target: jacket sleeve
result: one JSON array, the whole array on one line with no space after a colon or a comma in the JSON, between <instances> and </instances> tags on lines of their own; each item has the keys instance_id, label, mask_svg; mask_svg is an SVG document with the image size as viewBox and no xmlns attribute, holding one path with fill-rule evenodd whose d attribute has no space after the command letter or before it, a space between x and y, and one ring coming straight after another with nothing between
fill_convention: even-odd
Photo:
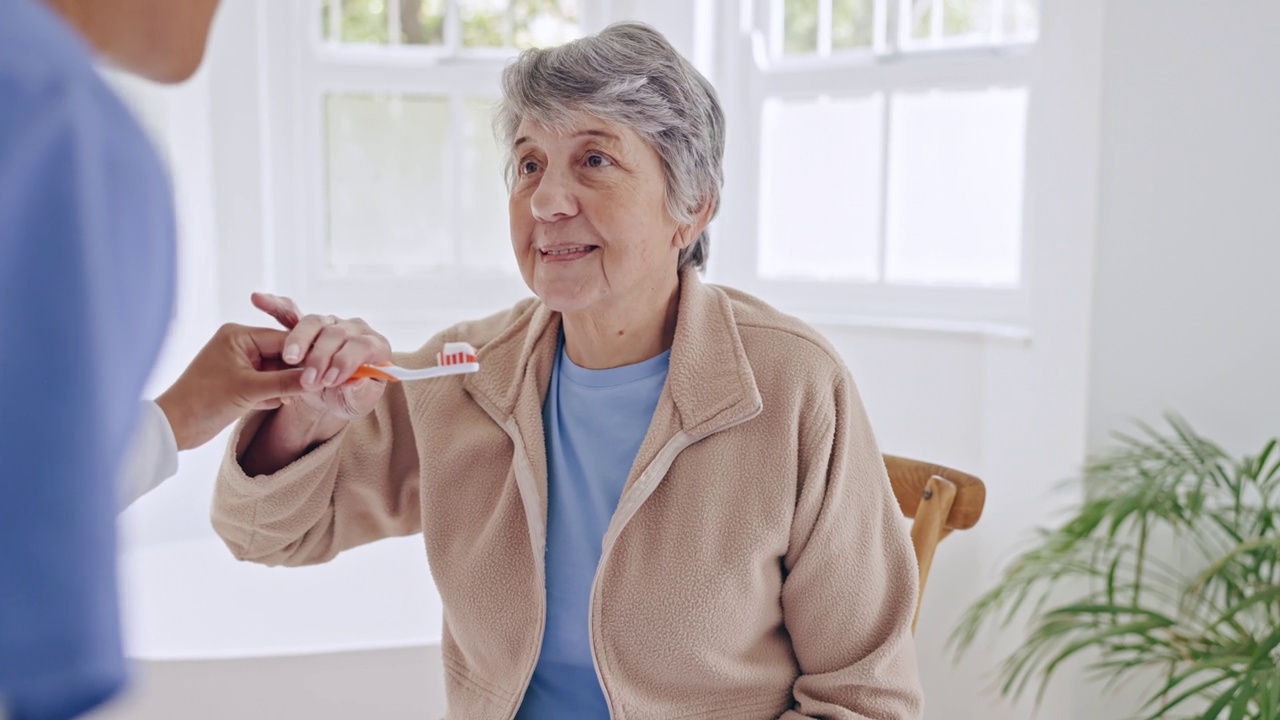
<instances>
[{"instance_id":1,"label":"jacket sleeve","mask_svg":"<svg viewBox=\"0 0 1280 720\"><path fill-rule=\"evenodd\" d=\"M801 427L801 477L782 593L784 619L801 672L793 687L794 707L782 716L783 720L806 718L901 720L921 718L923 701L911 628L917 595L918 573L914 553L879 450L853 383L846 370L835 384L833 398Z\"/></svg>"},{"instance_id":2,"label":"jacket sleeve","mask_svg":"<svg viewBox=\"0 0 1280 720\"><path fill-rule=\"evenodd\" d=\"M212 509L212 524L236 558L271 565L302 565L326 562L344 550L383 538L411 534L420 531L419 476L417 450L404 385L390 384L373 413L353 421L337 435L274 474L251 477L245 474L235 456L243 433L254 431L261 422L262 412L249 415L236 426L217 478Z\"/></svg>"}]
</instances>

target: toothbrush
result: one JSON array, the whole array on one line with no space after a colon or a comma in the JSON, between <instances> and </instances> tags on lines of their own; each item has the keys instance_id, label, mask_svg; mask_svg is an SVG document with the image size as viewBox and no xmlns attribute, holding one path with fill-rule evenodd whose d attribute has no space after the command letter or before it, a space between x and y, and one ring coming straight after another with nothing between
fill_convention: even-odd
<instances>
[{"instance_id":1,"label":"toothbrush","mask_svg":"<svg viewBox=\"0 0 1280 720\"><path fill-rule=\"evenodd\" d=\"M414 369L403 368L389 363L373 365L362 365L352 374L351 379L368 378L378 379L394 382L427 379L477 372L480 367L477 360L475 348L464 342L445 343L444 347L437 355L437 367Z\"/></svg>"}]
</instances>

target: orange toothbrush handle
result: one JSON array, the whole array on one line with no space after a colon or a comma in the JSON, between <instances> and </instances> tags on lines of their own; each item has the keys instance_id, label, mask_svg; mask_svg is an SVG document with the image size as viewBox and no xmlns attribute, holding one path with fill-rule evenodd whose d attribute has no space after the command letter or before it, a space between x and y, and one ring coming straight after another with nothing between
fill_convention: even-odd
<instances>
[{"instance_id":1,"label":"orange toothbrush handle","mask_svg":"<svg viewBox=\"0 0 1280 720\"><path fill-rule=\"evenodd\" d=\"M383 380L391 382L399 382L398 378L380 370L376 366L367 364L359 366L350 378L357 379L366 378Z\"/></svg>"}]
</instances>

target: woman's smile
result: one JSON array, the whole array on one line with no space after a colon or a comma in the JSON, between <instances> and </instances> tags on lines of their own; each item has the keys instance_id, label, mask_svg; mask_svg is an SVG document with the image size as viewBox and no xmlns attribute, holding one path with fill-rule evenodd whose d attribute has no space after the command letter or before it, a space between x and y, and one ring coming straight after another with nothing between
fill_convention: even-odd
<instances>
[{"instance_id":1,"label":"woman's smile","mask_svg":"<svg viewBox=\"0 0 1280 720\"><path fill-rule=\"evenodd\" d=\"M559 244L539 248L539 257L542 262L550 264L569 263L587 257L597 250L600 246L585 244Z\"/></svg>"}]
</instances>

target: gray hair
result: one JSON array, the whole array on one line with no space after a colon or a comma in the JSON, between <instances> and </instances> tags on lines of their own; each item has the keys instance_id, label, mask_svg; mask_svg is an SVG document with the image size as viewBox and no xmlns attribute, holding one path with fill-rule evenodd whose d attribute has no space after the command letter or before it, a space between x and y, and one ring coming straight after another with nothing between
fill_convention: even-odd
<instances>
[{"instance_id":1,"label":"gray hair","mask_svg":"<svg viewBox=\"0 0 1280 720\"><path fill-rule=\"evenodd\" d=\"M527 120L554 130L568 127L575 112L583 112L629 127L651 144L663 161L666 183L666 206L673 219L682 224L692 224L698 212L709 204L712 218L719 209L725 139L725 118L714 88L658 31L641 22L624 22L612 24L600 33L553 48L526 50L502 72L502 99L493 125L503 147L510 148L520 124ZM705 230L679 255L679 268L705 269L710 241ZM514 180L514 160L508 156L505 172L509 186Z\"/></svg>"}]
</instances>

